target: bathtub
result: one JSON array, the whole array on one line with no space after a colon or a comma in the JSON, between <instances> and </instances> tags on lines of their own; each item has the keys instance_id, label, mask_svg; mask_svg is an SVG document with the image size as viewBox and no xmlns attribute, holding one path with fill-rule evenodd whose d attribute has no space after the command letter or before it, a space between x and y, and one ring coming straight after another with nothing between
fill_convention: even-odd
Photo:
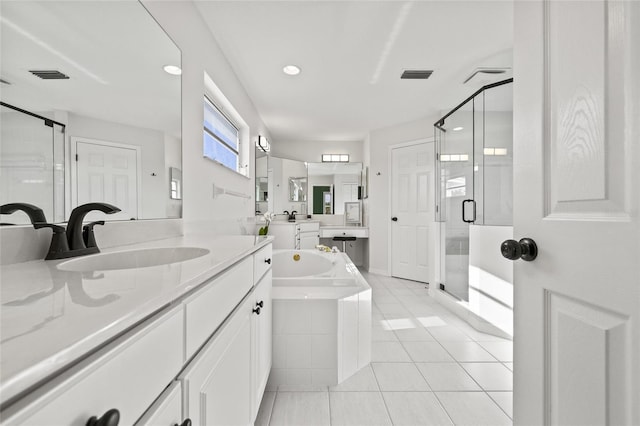
<instances>
[{"instance_id":1,"label":"bathtub","mask_svg":"<svg viewBox=\"0 0 640 426\"><path fill-rule=\"evenodd\" d=\"M269 384L273 386L287 385L332 386L341 383L371 361L371 288L345 253L327 253L314 250L274 250L272 257L273 287L272 291L273 307L273 358Z\"/></svg>"}]
</instances>

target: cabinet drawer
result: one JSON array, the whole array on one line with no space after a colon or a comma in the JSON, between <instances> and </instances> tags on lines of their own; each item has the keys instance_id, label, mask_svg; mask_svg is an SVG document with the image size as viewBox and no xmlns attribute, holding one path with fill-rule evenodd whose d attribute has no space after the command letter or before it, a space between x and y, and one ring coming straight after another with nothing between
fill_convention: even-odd
<instances>
[{"instance_id":1,"label":"cabinet drawer","mask_svg":"<svg viewBox=\"0 0 640 426\"><path fill-rule=\"evenodd\" d=\"M134 426L154 426L161 425L165 426L178 425L182 424L182 390L180 382L174 381L160 396L138 422Z\"/></svg>"},{"instance_id":2,"label":"cabinet drawer","mask_svg":"<svg viewBox=\"0 0 640 426\"><path fill-rule=\"evenodd\" d=\"M272 250L272 245L270 244L261 249L255 253L253 257L254 261L254 272L253 283L256 284L261 278L265 273L265 272L271 268Z\"/></svg>"},{"instance_id":3,"label":"cabinet drawer","mask_svg":"<svg viewBox=\"0 0 640 426\"><path fill-rule=\"evenodd\" d=\"M253 287L253 261L250 257L234 265L231 269L206 284L204 288L184 300L186 316L186 358L190 358L196 351L220 325L229 314Z\"/></svg>"},{"instance_id":4,"label":"cabinet drawer","mask_svg":"<svg viewBox=\"0 0 640 426\"><path fill-rule=\"evenodd\" d=\"M353 236L357 238L368 238L368 228L355 229L351 228L352 229L324 229L320 230L320 234L321 238L331 238L337 236Z\"/></svg>"},{"instance_id":5,"label":"cabinet drawer","mask_svg":"<svg viewBox=\"0 0 640 426\"><path fill-rule=\"evenodd\" d=\"M183 364L182 336L183 328L183 315L181 309L176 309L157 319L151 319L149 324L143 325L136 331L122 337L39 388L3 413L3 424L20 425L71 425L84 426L92 415L100 417L110 409L117 409L120 414L120 425L133 424L147 409L172 379Z\"/></svg>"},{"instance_id":6,"label":"cabinet drawer","mask_svg":"<svg viewBox=\"0 0 640 426\"><path fill-rule=\"evenodd\" d=\"M305 232L318 231L319 229L319 223L317 222L301 222L300 224L299 222L300 232Z\"/></svg>"}]
</instances>

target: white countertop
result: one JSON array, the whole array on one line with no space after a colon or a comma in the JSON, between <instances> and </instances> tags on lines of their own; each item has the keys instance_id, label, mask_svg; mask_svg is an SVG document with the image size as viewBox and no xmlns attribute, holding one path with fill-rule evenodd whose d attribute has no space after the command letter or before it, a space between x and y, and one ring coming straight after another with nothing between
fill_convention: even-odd
<instances>
[{"instance_id":1,"label":"white countertop","mask_svg":"<svg viewBox=\"0 0 640 426\"><path fill-rule=\"evenodd\" d=\"M103 250L103 253L154 247L199 247L211 250L207 255L179 263L134 269L102 271L88 273L59 271L55 266L63 261L34 261L0 266L0 394L2 403L85 355L105 342L125 331L246 256L272 241L272 237L238 236L210 236L199 234L161 240Z\"/></svg>"}]
</instances>

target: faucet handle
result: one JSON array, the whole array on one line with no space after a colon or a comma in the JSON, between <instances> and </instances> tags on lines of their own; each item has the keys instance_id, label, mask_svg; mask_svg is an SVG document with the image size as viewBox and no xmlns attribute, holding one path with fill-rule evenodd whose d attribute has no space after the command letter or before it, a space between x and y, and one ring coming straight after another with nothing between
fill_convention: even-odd
<instances>
[{"instance_id":1,"label":"faucet handle","mask_svg":"<svg viewBox=\"0 0 640 426\"><path fill-rule=\"evenodd\" d=\"M61 259L62 258L67 257L69 250L65 227L48 223L35 223L33 225L35 229L48 228L52 229L53 233L48 253L45 258L45 260Z\"/></svg>"},{"instance_id":2,"label":"faucet handle","mask_svg":"<svg viewBox=\"0 0 640 426\"><path fill-rule=\"evenodd\" d=\"M95 225L105 225L104 219L99 221L90 222L90 223L83 226L83 239L87 248L97 247L97 246L93 229Z\"/></svg>"}]
</instances>

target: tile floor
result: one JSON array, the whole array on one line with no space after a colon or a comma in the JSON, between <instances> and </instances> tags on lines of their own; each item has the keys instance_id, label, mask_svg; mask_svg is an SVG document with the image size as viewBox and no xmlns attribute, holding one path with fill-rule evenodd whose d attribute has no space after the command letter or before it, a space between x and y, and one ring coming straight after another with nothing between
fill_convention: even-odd
<instances>
[{"instance_id":1,"label":"tile floor","mask_svg":"<svg viewBox=\"0 0 640 426\"><path fill-rule=\"evenodd\" d=\"M429 297L425 284L362 272L373 290L372 363L336 387L299 387L290 385L267 389L255 425L363 425L512 425L512 341L479 332L458 318Z\"/></svg>"}]
</instances>

